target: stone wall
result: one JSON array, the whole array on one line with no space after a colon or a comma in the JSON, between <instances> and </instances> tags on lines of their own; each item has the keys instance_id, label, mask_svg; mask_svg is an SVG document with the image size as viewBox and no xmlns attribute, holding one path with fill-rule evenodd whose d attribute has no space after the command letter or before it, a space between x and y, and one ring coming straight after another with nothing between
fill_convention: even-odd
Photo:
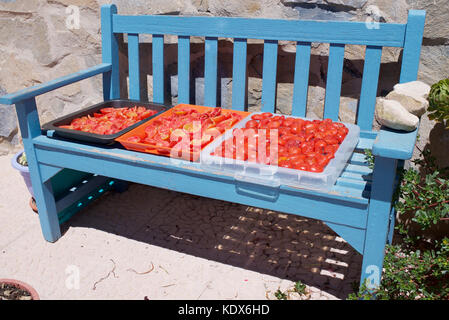
<instances>
[{"instance_id":1,"label":"stone wall","mask_svg":"<svg viewBox=\"0 0 449 320\"><path fill-rule=\"evenodd\" d=\"M262 0L175 0L171 1L159 0L0 0L0 94L11 92L55 78L96 64L101 62L100 5L107 3L116 3L120 14L154 14L228 16L306 19L394 22L405 23L408 9L427 9L427 15L419 75L419 79L431 84L449 75L449 7L446 0ZM36 98L42 123L101 100L101 77L95 77ZM363 68L364 48L360 46L346 46L340 116L341 121L354 122ZM325 91L328 45L322 44L313 44L311 63L308 117L322 116ZM279 51L277 106L278 112L289 113L291 109L295 47L292 42L281 42ZM263 45L261 41L250 40L248 47L248 104L251 111L260 107ZM219 86L220 104L225 107L231 105L232 83L232 42L228 39L219 39ZM19 147L20 141L14 109L0 104L0 154L11 152ZM378 95L386 95L398 81L401 49L384 48L382 60L380 85ZM192 103L202 104L203 100L204 47L202 38L192 38ZM449 151L449 134L423 115L419 146L422 147L431 141L444 164L449 164L447 152L442 153L442 144ZM166 36L167 102L176 103L177 95L176 38ZM143 36L142 58L142 94L150 100L152 96L151 59L151 36ZM127 53L125 36L120 45L121 55L120 60L123 86L122 95L126 97ZM79 8L79 28L69 28L73 23L73 13Z\"/></svg>"}]
</instances>

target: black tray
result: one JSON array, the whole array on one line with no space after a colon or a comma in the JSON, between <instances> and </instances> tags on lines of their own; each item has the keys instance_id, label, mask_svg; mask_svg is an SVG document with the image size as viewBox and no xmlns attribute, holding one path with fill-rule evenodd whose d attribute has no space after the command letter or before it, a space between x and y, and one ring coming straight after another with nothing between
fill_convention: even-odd
<instances>
[{"instance_id":1,"label":"black tray","mask_svg":"<svg viewBox=\"0 0 449 320\"><path fill-rule=\"evenodd\" d=\"M42 126L42 130L46 132L47 135L52 136L57 136L69 139L79 140L92 143L107 144L113 144L115 139L127 132L167 110L173 106L149 102L145 102L134 100L123 100L117 99L115 100L110 100L103 102L97 104L56 119L47 123ZM69 125L73 119L84 116L91 115L103 108L110 107L116 108L129 107L133 107L136 106L142 106L146 108L158 111L157 113L126 128L114 134L108 135L104 135L63 128L60 128L61 125Z\"/></svg>"}]
</instances>

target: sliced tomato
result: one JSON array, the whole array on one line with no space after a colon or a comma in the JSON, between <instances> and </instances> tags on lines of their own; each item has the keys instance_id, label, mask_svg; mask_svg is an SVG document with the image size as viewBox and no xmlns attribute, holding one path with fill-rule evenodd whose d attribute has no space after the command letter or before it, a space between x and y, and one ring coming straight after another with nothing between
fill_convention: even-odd
<instances>
[{"instance_id":1,"label":"sliced tomato","mask_svg":"<svg viewBox=\"0 0 449 320\"><path fill-rule=\"evenodd\" d=\"M127 141L132 142L137 142L137 143L141 142L141 138L138 136L132 136L128 138Z\"/></svg>"},{"instance_id":2,"label":"sliced tomato","mask_svg":"<svg viewBox=\"0 0 449 320\"><path fill-rule=\"evenodd\" d=\"M268 112L265 112L261 114L262 118L264 118L264 119L273 117L273 114Z\"/></svg>"},{"instance_id":3,"label":"sliced tomato","mask_svg":"<svg viewBox=\"0 0 449 320\"><path fill-rule=\"evenodd\" d=\"M114 111L114 108L110 107L108 108L104 108L100 109L100 111L102 114L106 114L110 113Z\"/></svg>"},{"instance_id":4,"label":"sliced tomato","mask_svg":"<svg viewBox=\"0 0 449 320\"><path fill-rule=\"evenodd\" d=\"M259 123L258 122L257 120L252 120L248 121L245 125L246 128L257 128Z\"/></svg>"},{"instance_id":5,"label":"sliced tomato","mask_svg":"<svg viewBox=\"0 0 449 320\"><path fill-rule=\"evenodd\" d=\"M316 165L310 165L308 169L308 171L315 172L323 172L324 168L322 166Z\"/></svg>"},{"instance_id":6,"label":"sliced tomato","mask_svg":"<svg viewBox=\"0 0 449 320\"><path fill-rule=\"evenodd\" d=\"M212 121L217 125L219 123L220 123L225 120L228 119L226 115L222 114L221 115L214 117L211 118Z\"/></svg>"},{"instance_id":7,"label":"sliced tomato","mask_svg":"<svg viewBox=\"0 0 449 320\"><path fill-rule=\"evenodd\" d=\"M256 115L252 115L251 118L253 120L261 120L265 118L261 115L263 114L254 114Z\"/></svg>"}]
</instances>

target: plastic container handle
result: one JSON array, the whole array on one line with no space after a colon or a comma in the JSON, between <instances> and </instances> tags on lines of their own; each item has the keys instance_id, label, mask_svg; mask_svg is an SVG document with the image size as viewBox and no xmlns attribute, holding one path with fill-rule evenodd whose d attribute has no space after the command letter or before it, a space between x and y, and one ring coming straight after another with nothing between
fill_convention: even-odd
<instances>
[{"instance_id":1,"label":"plastic container handle","mask_svg":"<svg viewBox=\"0 0 449 320\"><path fill-rule=\"evenodd\" d=\"M267 201L273 202L277 201L279 194L280 181L277 179L265 179L257 177L235 174L234 178L236 182L236 192L240 194Z\"/></svg>"},{"instance_id":2,"label":"plastic container handle","mask_svg":"<svg viewBox=\"0 0 449 320\"><path fill-rule=\"evenodd\" d=\"M279 188L280 184L280 180L267 175L264 179L264 175L258 176L251 175L245 174L241 174L237 173L234 175L234 179L241 182L255 184L273 188Z\"/></svg>"}]
</instances>

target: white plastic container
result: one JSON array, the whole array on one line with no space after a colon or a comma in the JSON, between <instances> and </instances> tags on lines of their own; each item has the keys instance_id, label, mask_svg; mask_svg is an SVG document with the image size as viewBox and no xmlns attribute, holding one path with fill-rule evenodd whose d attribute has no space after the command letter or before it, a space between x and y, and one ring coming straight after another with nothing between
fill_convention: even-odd
<instances>
[{"instance_id":1,"label":"white plastic container","mask_svg":"<svg viewBox=\"0 0 449 320\"><path fill-rule=\"evenodd\" d=\"M256 112L251 114L209 145L201 152L200 161L203 170L216 172L221 171L233 174L236 180L265 186L278 187L282 184L302 188L320 190L330 190L342 172L351 156L359 140L360 128L356 125L343 123L350 130L335 154L335 156L328 164L323 171L319 173L280 167L273 165L268 165L247 161L237 160L214 155L210 155L222 142L232 137L234 129L240 128L244 128L247 122L251 120L251 115L263 113L261 112ZM306 118L290 116L285 116L292 118L300 118L306 120L312 120Z\"/></svg>"}]
</instances>

